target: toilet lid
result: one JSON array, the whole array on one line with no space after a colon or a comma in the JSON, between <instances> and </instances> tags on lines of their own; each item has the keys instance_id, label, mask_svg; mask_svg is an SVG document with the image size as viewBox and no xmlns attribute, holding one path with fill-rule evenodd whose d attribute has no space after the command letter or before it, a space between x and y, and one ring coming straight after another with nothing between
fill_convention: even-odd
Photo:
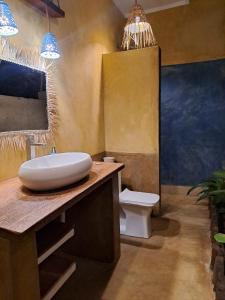
<instances>
[{"instance_id":1,"label":"toilet lid","mask_svg":"<svg viewBox=\"0 0 225 300\"><path fill-rule=\"evenodd\" d=\"M158 203L160 198L159 195L156 194L139 192L131 191L129 189L125 189L124 191L119 194L119 198L121 203L133 204L145 206L153 206L157 203Z\"/></svg>"}]
</instances>

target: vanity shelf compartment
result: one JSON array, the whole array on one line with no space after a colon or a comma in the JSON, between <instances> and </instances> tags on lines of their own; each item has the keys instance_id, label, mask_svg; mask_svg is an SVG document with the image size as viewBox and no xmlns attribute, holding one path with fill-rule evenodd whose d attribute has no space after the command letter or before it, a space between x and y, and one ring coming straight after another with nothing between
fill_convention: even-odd
<instances>
[{"instance_id":1,"label":"vanity shelf compartment","mask_svg":"<svg viewBox=\"0 0 225 300\"><path fill-rule=\"evenodd\" d=\"M53 222L46 226L36 234L37 243L38 259L38 264L40 264L43 262L66 242L70 239L75 235L75 228L70 225L64 224L58 221L58 220Z\"/></svg>"},{"instance_id":2,"label":"vanity shelf compartment","mask_svg":"<svg viewBox=\"0 0 225 300\"><path fill-rule=\"evenodd\" d=\"M65 256L61 254L56 254L52 255L39 266L39 276L41 295L41 299L44 300L49 300L53 298L54 296L64 284L71 276L76 270L76 265L75 261L71 257Z\"/></svg>"}]
</instances>

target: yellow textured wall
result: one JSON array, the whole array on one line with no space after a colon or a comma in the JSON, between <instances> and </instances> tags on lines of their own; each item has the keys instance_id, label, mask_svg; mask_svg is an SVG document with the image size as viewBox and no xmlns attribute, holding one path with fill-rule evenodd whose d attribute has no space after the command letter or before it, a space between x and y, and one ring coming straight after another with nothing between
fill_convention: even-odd
<instances>
[{"instance_id":1,"label":"yellow textured wall","mask_svg":"<svg viewBox=\"0 0 225 300\"><path fill-rule=\"evenodd\" d=\"M122 182L135 190L140 191L159 193L159 50L157 46L152 48L107 54L103 56L103 71L105 130L105 146L107 155L115 156L116 159L124 163L126 167L122 175Z\"/></svg>"},{"instance_id":2,"label":"yellow textured wall","mask_svg":"<svg viewBox=\"0 0 225 300\"><path fill-rule=\"evenodd\" d=\"M134 50L130 51L113 53L104 55L103 60L105 118L105 145L106 151L129 153L146 153L151 154L158 153L158 121L159 83L158 72L159 68L158 47L153 47L140 50Z\"/></svg>"},{"instance_id":3,"label":"yellow textured wall","mask_svg":"<svg viewBox=\"0 0 225 300\"><path fill-rule=\"evenodd\" d=\"M61 42L63 54L58 71L58 80L57 92L59 100L59 109L61 122L57 139L57 145L60 151L81 150L89 153L94 154L104 151L105 147L104 142L104 125L103 104L101 94L102 58L102 54L115 51L116 47L120 43L123 18L110 0L91 1L93 0L71 1L67 0L62 3L67 15L62 31L58 26L57 32ZM68 13L73 11L73 14Z\"/></svg>"},{"instance_id":4,"label":"yellow textured wall","mask_svg":"<svg viewBox=\"0 0 225 300\"><path fill-rule=\"evenodd\" d=\"M101 74L102 54L114 51L120 40L121 25L124 21L122 16L111 0L100 0L96 1L88 0L77 1L63 0L62 7L66 12L66 19L53 20L52 24L52 28L60 41L62 57L57 63L56 80L56 88L58 99L58 106L60 119L59 128L56 137L56 145L59 151L85 151L93 154L104 151L104 125L103 110L101 94ZM19 45L31 47L39 47L42 37L46 30L46 18L44 17L24 0L6 0L12 10L20 31L16 37L12 37L11 41ZM26 159L24 151L0 151L0 179L8 178L16 175L19 165Z\"/></svg>"},{"instance_id":5,"label":"yellow textured wall","mask_svg":"<svg viewBox=\"0 0 225 300\"><path fill-rule=\"evenodd\" d=\"M225 0L191 0L189 5L174 8L149 14L148 18L153 28L157 40L162 51L162 65L185 63L208 60L225 57Z\"/></svg>"}]
</instances>

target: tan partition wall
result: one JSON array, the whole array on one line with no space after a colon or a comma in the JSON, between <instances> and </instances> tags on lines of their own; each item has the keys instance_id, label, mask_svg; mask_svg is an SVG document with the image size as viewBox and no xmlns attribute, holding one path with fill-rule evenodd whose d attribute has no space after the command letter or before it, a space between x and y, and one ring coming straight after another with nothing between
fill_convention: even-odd
<instances>
[{"instance_id":1,"label":"tan partition wall","mask_svg":"<svg viewBox=\"0 0 225 300\"><path fill-rule=\"evenodd\" d=\"M149 192L159 193L159 47L153 47L137 50L111 53L103 56L103 89L104 107L105 129L105 137L106 153L115 156L117 160L125 163L126 167L123 176L123 183L135 190Z\"/></svg>"}]
</instances>

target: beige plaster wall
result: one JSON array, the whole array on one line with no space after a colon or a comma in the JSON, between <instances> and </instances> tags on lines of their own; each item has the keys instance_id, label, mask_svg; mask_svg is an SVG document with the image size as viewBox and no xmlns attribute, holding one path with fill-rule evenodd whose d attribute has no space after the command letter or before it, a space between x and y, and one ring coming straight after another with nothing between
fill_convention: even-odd
<instances>
[{"instance_id":1,"label":"beige plaster wall","mask_svg":"<svg viewBox=\"0 0 225 300\"><path fill-rule=\"evenodd\" d=\"M174 8L149 14L148 18L153 28L157 40L162 51L162 64L164 65L185 63L215 59L225 57L225 0L191 0L189 5Z\"/></svg>"},{"instance_id":2,"label":"beige plaster wall","mask_svg":"<svg viewBox=\"0 0 225 300\"><path fill-rule=\"evenodd\" d=\"M62 53L62 58L57 62L56 81L56 86L58 97L58 106L60 119L59 128L56 137L56 145L59 151L85 151L93 154L104 151L104 125L103 110L101 94L101 74L102 54L116 50L116 48L120 41L121 25L124 21L122 16L111 0L100 0L96 1L88 0L77 1L63 0L62 7L66 12L66 19L53 20L52 24L52 28L58 37ZM6 0L12 10L19 29L19 34L15 37L10 38L13 43L27 47L39 47L42 38L47 28L46 18L44 17L24 0ZM0 151L0 180L11 177L16 175L19 166L26 158L24 151L14 151L9 149L6 151Z\"/></svg>"}]
</instances>

